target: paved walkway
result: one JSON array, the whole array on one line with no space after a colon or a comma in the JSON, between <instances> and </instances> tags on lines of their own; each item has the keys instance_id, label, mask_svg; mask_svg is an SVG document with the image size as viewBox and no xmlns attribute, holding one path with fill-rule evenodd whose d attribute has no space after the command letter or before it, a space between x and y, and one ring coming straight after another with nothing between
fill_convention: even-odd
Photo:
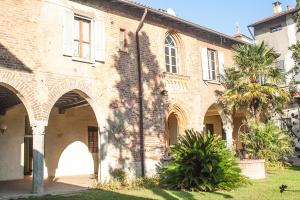
<instances>
[{"instance_id":1,"label":"paved walkway","mask_svg":"<svg viewBox=\"0 0 300 200\"><path fill-rule=\"evenodd\" d=\"M95 183L95 179L90 175L82 175L80 176L58 177L51 180L47 179L44 183L44 188L45 190L43 195L51 194L52 195L75 193L81 191L86 190L92 187ZM13 198L33 196L31 190L32 184L31 177L27 177L22 180L10 181L0 181L0 200Z\"/></svg>"}]
</instances>

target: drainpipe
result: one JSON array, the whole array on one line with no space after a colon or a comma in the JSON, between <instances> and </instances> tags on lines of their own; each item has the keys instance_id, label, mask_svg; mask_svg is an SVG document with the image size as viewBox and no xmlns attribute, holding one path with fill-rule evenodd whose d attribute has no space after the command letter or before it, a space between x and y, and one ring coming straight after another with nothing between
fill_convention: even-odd
<instances>
[{"instance_id":1,"label":"drainpipe","mask_svg":"<svg viewBox=\"0 0 300 200\"><path fill-rule=\"evenodd\" d=\"M144 150L144 131L143 126L144 128L143 115L143 86L142 71L142 67L140 51L139 37L139 33L143 26L145 18L147 14L148 10L146 8L142 17L136 31L137 58L138 70L138 79L139 105L139 120L140 140L140 147L141 167L141 176L144 177L145 175L145 169Z\"/></svg>"}]
</instances>

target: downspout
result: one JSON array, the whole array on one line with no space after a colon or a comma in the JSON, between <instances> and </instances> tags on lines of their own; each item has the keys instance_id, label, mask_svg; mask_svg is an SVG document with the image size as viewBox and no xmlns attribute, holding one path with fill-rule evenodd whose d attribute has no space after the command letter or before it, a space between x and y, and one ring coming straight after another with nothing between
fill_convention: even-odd
<instances>
[{"instance_id":1,"label":"downspout","mask_svg":"<svg viewBox=\"0 0 300 200\"><path fill-rule=\"evenodd\" d=\"M136 42L137 54L138 74L138 89L139 95L138 93L139 101L139 122L140 142L140 146L141 172L141 176L144 177L145 175L145 169L144 150L144 128L143 130L144 124L143 117L144 113L143 108L143 86L142 71L142 67L140 51L139 37L139 33L143 26L145 18L147 14L148 10L146 8L142 17L136 31Z\"/></svg>"}]
</instances>

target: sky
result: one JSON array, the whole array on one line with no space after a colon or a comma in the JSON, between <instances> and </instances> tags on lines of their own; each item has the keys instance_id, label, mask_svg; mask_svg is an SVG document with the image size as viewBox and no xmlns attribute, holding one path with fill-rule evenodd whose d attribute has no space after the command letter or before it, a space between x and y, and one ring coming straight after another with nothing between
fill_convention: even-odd
<instances>
[{"instance_id":1,"label":"sky","mask_svg":"<svg viewBox=\"0 0 300 200\"><path fill-rule=\"evenodd\" d=\"M177 16L181 18L185 19L204 26L229 35L234 35L236 32L236 23L238 22L241 32L246 35L250 36L247 26L252 23L268 16L271 16L273 13L272 3L277 0L136 0L136 1L147 5L153 7L157 9L160 8L164 9L171 8L175 11ZM283 11L289 5L295 6L297 0L281 0Z\"/></svg>"}]
</instances>

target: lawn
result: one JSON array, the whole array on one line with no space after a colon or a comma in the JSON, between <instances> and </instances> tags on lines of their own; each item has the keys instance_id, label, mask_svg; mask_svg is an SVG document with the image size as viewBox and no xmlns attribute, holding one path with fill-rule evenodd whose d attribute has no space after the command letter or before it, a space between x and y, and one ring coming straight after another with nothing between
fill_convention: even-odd
<instances>
[{"instance_id":1,"label":"lawn","mask_svg":"<svg viewBox=\"0 0 300 200\"><path fill-rule=\"evenodd\" d=\"M200 200L204 199L207 200L230 199L265 200L287 199L286 200L300 199L300 168L290 168L285 170L272 171L268 173L267 178L263 180L253 181L251 185L245 186L229 192L225 191L221 191L209 193L199 192L169 191L158 188L154 188L135 190L108 191L98 190L91 190L78 195L65 197L61 196L48 196L40 198L29 198L32 200L38 200L42 199L51 200L79 200L83 199L94 200L98 199L109 200L135 200L140 199L175 200L185 199L188 200ZM287 191L281 194L279 191L279 186L283 184L288 185Z\"/></svg>"}]
</instances>

